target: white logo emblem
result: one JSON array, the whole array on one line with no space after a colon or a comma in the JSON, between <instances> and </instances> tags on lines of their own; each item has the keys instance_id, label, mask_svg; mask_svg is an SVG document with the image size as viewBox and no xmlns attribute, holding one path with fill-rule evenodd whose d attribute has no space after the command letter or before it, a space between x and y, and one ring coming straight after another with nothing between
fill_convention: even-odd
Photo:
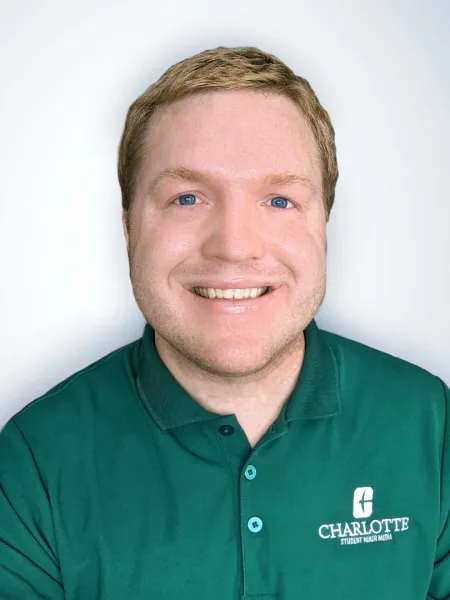
<instances>
[{"instance_id":1,"label":"white logo emblem","mask_svg":"<svg viewBox=\"0 0 450 600\"><path fill-rule=\"evenodd\" d=\"M363 544L375 542L382 542L392 540L395 535L408 531L409 527L409 517L384 517L381 513L378 519L369 520L373 512L373 505L374 491L372 487L359 487L354 490L353 497L353 517L360 520L348 522L328 523L320 525L318 529L318 535L324 540L336 540L340 542L340 545L348 545Z\"/></svg>"},{"instance_id":2,"label":"white logo emblem","mask_svg":"<svg viewBox=\"0 0 450 600\"><path fill-rule=\"evenodd\" d=\"M362 487L355 489L353 499L353 514L354 518L359 518L370 517L373 511L373 488L369 487Z\"/></svg>"}]
</instances>

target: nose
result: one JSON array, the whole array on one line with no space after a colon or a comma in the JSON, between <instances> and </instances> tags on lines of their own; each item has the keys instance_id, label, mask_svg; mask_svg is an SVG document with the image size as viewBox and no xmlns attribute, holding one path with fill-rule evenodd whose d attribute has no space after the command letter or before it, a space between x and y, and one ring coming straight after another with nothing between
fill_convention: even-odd
<instances>
[{"instance_id":1,"label":"nose","mask_svg":"<svg viewBox=\"0 0 450 600\"><path fill-rule=\"evenodd\" d=\"M267 235L265 230L263 216L264 206L259 205L254 199L250 200L242 195L236 195L226 197L214 210L206 227L204 242L202 248L203 255L210 259L217 259L230 262L243 262L255 259L261 259L264 255L267 242Z\"/></svg>"}]
</instances>

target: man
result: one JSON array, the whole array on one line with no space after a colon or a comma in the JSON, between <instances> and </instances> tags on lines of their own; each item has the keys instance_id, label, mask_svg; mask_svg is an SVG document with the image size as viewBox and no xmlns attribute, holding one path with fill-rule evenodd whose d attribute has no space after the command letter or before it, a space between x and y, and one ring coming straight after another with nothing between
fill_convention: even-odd
<instances>
[{"instance_id":1,"label":"man","mask_svg":"<svg viewBox=\"0 0 450 600\"><path fill-rule=\"evenodd\" d=\"M0 436L0 597L4 599L129 600L158 599L365 599L416 600L450 598L450 492L449 389L438 377L406 362L318 328L314 320L326 289L326 230L338 174L332 125L309 85L275 57L254 48L216 48L175 64L130 107L119 152L119 176L123 200L123 221L135 299L148 324L142 339L119 349L61 383L11 418Z\"/></svg>"}]
</instances>

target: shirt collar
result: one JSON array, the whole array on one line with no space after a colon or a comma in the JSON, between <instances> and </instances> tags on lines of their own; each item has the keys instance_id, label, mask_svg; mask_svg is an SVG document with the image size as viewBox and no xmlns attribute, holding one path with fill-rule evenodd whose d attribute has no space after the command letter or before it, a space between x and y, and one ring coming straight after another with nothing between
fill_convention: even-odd
<instances>
[{"instance_id":1,"label":"shirt collar","mask_svg":"<svg viewBox=\"0 0 450 600\"><path fill-rule=\"evenodd\" d=\"M297 419L312 419L328 417L341 412L341 404L337 361L324 333L318 327L314 319L304 330L306 347L303 363L299 377L293 392L285 405L285 417L287 422ZM153 329L147 322L141 344L137 380L137 387L142 400L156 422L163 430L219 417L216 413L211 412L199 405L177 381L159 357L155 346Z\"/></svg>"}]
</instances>

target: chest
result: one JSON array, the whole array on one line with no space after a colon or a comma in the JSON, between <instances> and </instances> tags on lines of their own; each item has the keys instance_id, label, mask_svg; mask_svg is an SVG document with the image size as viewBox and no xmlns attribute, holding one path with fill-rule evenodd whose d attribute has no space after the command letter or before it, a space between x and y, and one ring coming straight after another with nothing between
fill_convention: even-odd
<instances>
[{"instance_id":1,"label":"chest","mask_svg":"<svg viewBox=\"0 0 450 600\"><path fill-rule=\"evenodd\" d=\"M424 599L432 566L438 519L438 471L432 467L426 448L386 435L371 435L368 429L345 435L323 422L320 428L303 426L275 435L271 441L249 453L244 461L231 435L223 439L208 438L189 447L175 436L166 447L160 445L150 448L135 441L106 453L93 449L85 455L77 492L62 487L59 532L63 575L68 600L92 597L111 600L155 598L166 600L198 598L234 599L241 598L288 600L302 597L310 599L403 598Z\"/></svg>"}]
</instances>

